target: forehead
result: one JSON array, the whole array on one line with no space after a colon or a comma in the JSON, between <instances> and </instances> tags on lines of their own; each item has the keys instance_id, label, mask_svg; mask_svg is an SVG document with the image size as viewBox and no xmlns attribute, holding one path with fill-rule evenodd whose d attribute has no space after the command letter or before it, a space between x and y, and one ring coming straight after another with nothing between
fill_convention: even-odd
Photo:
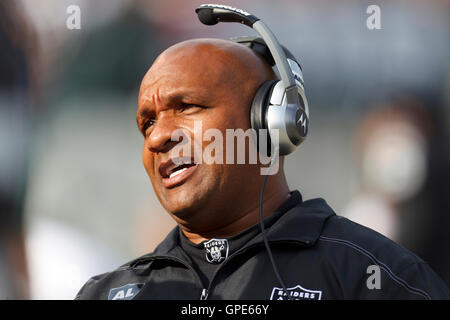
<instances>
[{"instance_id":1,"label":"forehead","mask_svg":"<svg viewBox=\"0 0 450 320\"><path fill-rule=\"evenodd\" d=\"M161 55L155 62L144 77L143 82L144 86L154 85L158 81L161 85L173 82L180 84L194 82L199 82L202 86L207 85L213 86L225 80L234 73L231 71L235 69L237 64L239 64L238 58L233 56L226 52L208 45L200 45L193 47L183 48L168 50Z\"/></svg>"},{"instance_id":2,"label":"forehead","mask_svg":"<svg viewBox=\"0 0 450 320\"><path fill-rule=\"evenodd\" d=\"M145 76L141 84L140 93L140 100L152 99L156 95L163 97L170 95L175 95L197 96L202 97L207 96L211 98L232 94L232 90L241 82L245 80L245 74L249 75L245 70L245 64L237 53L234 47L226 47L230 44L219 45L200 42L181 46L175 46L170 48L160 55ZM248 48L243 47L244 50Z\"/></svg>"},{"instance_id":3,"label":"forehead","mask_svg":"<svg viewBox=\"0 0 450 320\"><path fill-rule=\"evenodd\" d=\"M217 68L213 68L207 64L195 64L195 60L190 62L187 59L182 61L172 62L162 65L161 64L151 68L145 76L141 84L140 95L148 96L157 93L161 95L173 94L182 90L185 94L194 94L211 93L211 90L216 89L221 85L225 85L224 81L220 80L227 76L222 71Z\"/></svg>"}]
</instances>

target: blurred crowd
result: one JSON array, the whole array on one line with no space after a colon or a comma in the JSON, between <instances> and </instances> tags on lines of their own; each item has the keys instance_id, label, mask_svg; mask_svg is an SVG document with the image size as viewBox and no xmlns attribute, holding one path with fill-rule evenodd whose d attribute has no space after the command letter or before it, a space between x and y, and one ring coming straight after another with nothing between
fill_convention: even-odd
<instances>
[{"instance_id":1,"label":"blurred crowd","mask_svg":"<svg viewBox=\"0 0 450 320\"><path fill-rule=\"evenodd\" d=\"M207 28L197 20L194 10L203 1L157 0L1 0L0 8L0 299L72 299L83 283L93 275L109 271L131 259L151 251L175 225L157 201L140 160L142 140L135 123L138 90L141 79L159 53L169 46L183 40L206 37L223 38L254 34L252 30L237 24L222 24ZM291 189L299 189L305 198L322 197L341 215L378 231L420 256L450 285L450 46L450 3L444 0L342 1L308 0L256 1L223 1L261 17L302 64L311 114L311 131L307 142L286 161L285 168ZM374 4L381 7L381 30L368 30L366 7ZM68 7L74 4L80 7L81 29L67 29Z\"/></svg>"}]
</instances>

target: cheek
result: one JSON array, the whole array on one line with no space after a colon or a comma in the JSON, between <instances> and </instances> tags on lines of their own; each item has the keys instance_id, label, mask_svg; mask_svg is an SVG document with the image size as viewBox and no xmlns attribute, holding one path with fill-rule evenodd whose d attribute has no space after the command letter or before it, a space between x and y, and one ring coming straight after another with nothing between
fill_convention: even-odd
<instances>
[{"instance_id":1,"label":"cheek","mask_svg":"<svg viewBox=\"0 0 450 320\"><path fill-rule=\"evenodd\" d=\"M249 129L251 125L250 122L250 113L248 109L244 106L238 105L240 106L232 106L223 110L221 115L217 118L216 125L228 129L237 129L239 128L245 130Z\"/></svg>"}]
</instances>

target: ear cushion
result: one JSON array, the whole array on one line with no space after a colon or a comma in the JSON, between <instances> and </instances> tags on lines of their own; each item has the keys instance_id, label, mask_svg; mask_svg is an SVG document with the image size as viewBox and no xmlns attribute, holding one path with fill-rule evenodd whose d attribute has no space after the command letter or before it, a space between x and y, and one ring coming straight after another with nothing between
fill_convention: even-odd
<instances>
[{"instance_id":1,"label":"ear cushion","mask_svg":"<svg viewBox=\"0 0 450 320\"><path fill-rule=\"evenodd\" d=\"M250 115L251 124L252 128L256 130L263 129L267 129L267 123L266 114L269 102L269 99L275 85L279 81L275 80L268 80L261 85L257 91L254 97L252 104Z\"/></svg>"},{"instance_id":2,"label":"ear cushion","mask_svg":"<svg viewBox=\"0 0 450 320\"><path fill-rule=\"evenodd\" d=\"M259 129L267 129L267 111L271 94L275 85L279 81L275 80L268 80L261 85L257 91L255 95L253 100L251 109L250 114L251 125L254 130L256 130L257 140L257 146L259 150ZM271 143L270 140L270 136L268 133L267 145L268 143L268 156L270 153L270 147Z\"/></svg>"}]
</instances>

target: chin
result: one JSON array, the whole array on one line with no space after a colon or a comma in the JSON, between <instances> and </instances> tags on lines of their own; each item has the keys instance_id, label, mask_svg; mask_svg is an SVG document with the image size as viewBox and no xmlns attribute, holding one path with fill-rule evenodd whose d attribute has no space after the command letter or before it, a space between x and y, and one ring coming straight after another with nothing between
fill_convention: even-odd
<instances>
[{"instance_id":1,"label":"chin","mask_svg":"<svg viewBox=\"0 0 450 320\"><path fill-rule=\"evenodd\" d=\"M182 184L171 188L166 188L160 180L156 180L157 185L153 185L155 192L162 206L173 216L186 221L193 220L193 215L203 210L201 209L210 206L208 202L215 198L214 196L220 189L222 174L218 172L211 172L208 167L200 166L194 174L186 181Z\"/></svg>"},{"instance_id":2,"label":"chin","mask_svg":"<svg viewBox=\"0 0 450 320\"><path fill-rule=\"evenodd\" d=\"M203 206L209 197L209 192L200 186L198 185L194 186L190 186L187 184L171 189L164 189L162 197L160 197L161 203L166 210L171 214L183 220L197 211Z\"/></svg>"}]
</instances>

